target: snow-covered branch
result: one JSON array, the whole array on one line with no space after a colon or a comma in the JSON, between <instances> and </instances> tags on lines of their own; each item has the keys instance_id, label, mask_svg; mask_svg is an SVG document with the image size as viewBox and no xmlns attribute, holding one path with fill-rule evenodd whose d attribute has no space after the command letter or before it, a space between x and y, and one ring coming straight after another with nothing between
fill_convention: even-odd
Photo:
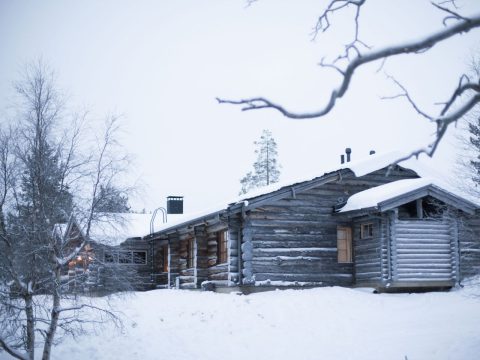
<instances>
[{"instance_id":1,"label":"snow-covered branch","mask_svg":"<svg viewBox=\"0 0 480 360\"><path fill-rule=\"evenodd\" d=\"M242 111L263 109L268 108L275 109L287 117L294 119L308 119L321 117L329 113L335 105L338 99L342 98L348 89L354 73L356 69L366 64L398 55L405 54L420 53L428 50L438 43L451 37L471 30L480 26L480 14L466 20L462 20L455 24L421 39L394 46L387 47L379 50L373 50L364 54L358 54L348 65L343 72L343 78L339 87L331 92L330 98L326 105L317 111L309 112L293 112L288 110L281 105L275 103L263 97L259 97L239 100L232 100L217 98L217 101L221 104L225 103L239 105L243 105Z\"/></svg>"},{"instance_id":2,"label":"snow-covered branch","mask_svg":"<svg viewBox=\"0 0 480 360\"><path fill-rule=\"evenodd\" d=\"M256 97L237 100L217 98L218 103L240 105L242 111L265 109L274 109L290 119L306 119L319 118L329 113L346 93L357 69L367 64L382 60L382 67L387 59L404 54L419 54L427 51L437 44L458 35L480 27L480 14L467 17L460 14L454 1L444 1L432 3L435 8L445 13L444 28L418 39L400 44L388 46L374 51L359 39L359 23L360 9L367 2L363 0L331 0L326 9L319 18L314 30L314 34L327 31L331 25L330 16L336 12L351 7L356 7L354 20L355 32L353 39L349 44L345 45L345 51L329 64L323 58L319 65L323 67L332 68L341 75L341 83L330 94L326 103L317 110L309 112L302 111L298 112L289 110L281 104L264 97ZM418 114L437 124L436 140L423 149L419 149L419 153L426 153L430 155L434 153L448 126L464 115L480 101L476 95L480 93L480 84L479 79L472 80L462 76L457 87L438 115L431 115L420 109L408 92L399 82L391 78L402 90L402 93L389 98L405 97L410 103ZM468 100L464 97L465 93L469 95ZM364 53L360 48L368 48ZM453 107L456 111L450 111ZM417 151L414 155L418 155Z\"/></svg>"},{"instance_id":3,"label":"snow-covered branch","mask_svg":"<svg viewBox=\"0 0 480 360\"><path fill-rule=\"evenodd\" d=\"M27 355L21 353L12 347L7 344L5 340L0 337L0 348L4 349L8 354L17 359L25 360L29 360L28 359Z\"/></svg>"}]
</instances>

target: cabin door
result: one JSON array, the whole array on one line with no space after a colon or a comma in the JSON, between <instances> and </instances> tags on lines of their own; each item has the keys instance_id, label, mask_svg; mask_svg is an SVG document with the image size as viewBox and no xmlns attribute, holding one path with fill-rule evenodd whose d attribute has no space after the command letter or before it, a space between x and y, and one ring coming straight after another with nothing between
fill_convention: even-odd
<instances>
[{"instance_id":1,"label":"cabin door","mask_svg":"<svg viewBox=\"0 0 480 360\"><path fill-rule=\"evenodd\" d=\"M454 230L451 223L446 221L430 220L397 220L395 223L395 236L393 258L393 279L402 282L438 282L453 281L456 276L456 248Z\"/></svg>"}]
</instances>

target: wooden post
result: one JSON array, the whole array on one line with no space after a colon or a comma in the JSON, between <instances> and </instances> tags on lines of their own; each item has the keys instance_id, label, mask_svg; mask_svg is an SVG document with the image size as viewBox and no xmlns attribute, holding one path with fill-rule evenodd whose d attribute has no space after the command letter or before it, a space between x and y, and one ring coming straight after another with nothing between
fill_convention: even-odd
<instances>
[{"instance_id":1,"label":"wooden post","mask_svg":"<svg viewBox=\"0 0 480 360\"><path fill-rule=\"evenodd\" d=\"M419 219L423 219L423 207L422 200L421 198L416 200L416 206L417 218Z\"/></svg>"},{"instance_id":2,"label":"wooden post","mask_svg":"<svg viewBox=\"0 0 480 360\"><path fill-rule=\"evenodd\" d=\"M206 230L205 225L201 225L194 228L195 241L195 255L196 261L194 261L195 270L194 275L195 277L194 282L198 288L204 280L205 282L208 278L208 238Z\"/></svg>"},{"instance_id":3,"label":"wooden post","mask_svg":"<svg viewBox=\"0 0 480 360\"><path fill-rule=\"evenodd\" d=\"M460 267L459 241L458 232L458 224L456 219L452 219L452 226L451 230L453 234L452 239L453 244L452 245L452 250L454 254L453 259L451 259L455 262L454 267L455 275L455 280L456 284L459 284L461 280Z\"/></svg>"},{"instance_id":4,"label":"wooden post","mask_svg":"<svg viewBox=\"0 0 480 360\"><path fill-rule=\"evenodd\" d=\"M168 236L168 288L175 287L177 278L179 275L180 246L179 235L175 233Z\"/></svg>"}]
</instances>

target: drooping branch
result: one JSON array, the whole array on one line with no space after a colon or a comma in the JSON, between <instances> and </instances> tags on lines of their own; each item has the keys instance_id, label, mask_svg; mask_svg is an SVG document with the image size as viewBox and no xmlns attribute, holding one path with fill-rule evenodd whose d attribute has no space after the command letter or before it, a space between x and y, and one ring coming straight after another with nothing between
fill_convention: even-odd
<instances>
[{"instance_id":1,"label":"drooping branch","mask_svg":"<svg viewBox=\"0 0 480 360\"><path fill-rule=\"evenodd\" d=\"M29 358L25 355L20 353L10 346L0 337L0 348L4 349L8 354L17 359L23 360L27 360Z\"/></svg>"},{"instance_id":2,"label":"drooping branch","mask_svg":"<svg viewBox=\"0 0 480 360\"><path fill-rule=\"evenodd\" d=\"M438 43L459 34L467 32L475 28L480 27L480 14L466 20L462 20L457 23L416 41L412 41L407 43L388 47L378 50L373 50L365 54L358 54L347 66L343 72L343 78L339 87L333 90L327 103L324 107L316 111L310 112L293 112L288 110L284 107L269 100L263 97L259 97L239 100L232 100L216 98L219 104L228 104L243 105L242 111L264 109L268 108L277 110L285 116L294 119L308 119L321 117L329 113L333 108L338 100L344 96L348 89L354 73L356 69L362 66L376 61L403 54L421 53L428 50Z\"/></svg>"}]
</instances>

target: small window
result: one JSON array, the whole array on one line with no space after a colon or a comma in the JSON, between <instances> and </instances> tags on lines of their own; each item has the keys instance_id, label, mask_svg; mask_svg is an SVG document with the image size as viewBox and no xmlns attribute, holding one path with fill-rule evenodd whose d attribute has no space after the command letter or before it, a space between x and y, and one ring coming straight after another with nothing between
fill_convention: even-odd
<instances>
[{"instance_id":1,"label":"small window","mask_svg":"<svg viewBox=\"0 0 480 360\"><path fill-rule=\"evenodd\" d=\"M194 239L189 239L187 243L187 268L191 268L194 267Z\"/></svg>"},{"instance_id":2,"label":"small window","mask_svg":"<svg viewBox=\"0 0 480 360\"><path fill-rule=\"evenodd\" d=\"M115 261L115 257L113 253L109 252L105 252L104 257L104 262L107 263L114 263Z\"/></svg>"},{"instance_id":3,"label":"small window","mask_svg":"<svg viewBox=\"0 0 480 360\"><path fill-rule=\"evenodd\" d=\"M373 224L371 223L367 223L369 224L361 224L361 231L360 238L363 239L373 238Z\"/></svg>"},{"instance_id":4,"label":"small window","mask_svg":"<svg viewBox=\"0 0 480 360\"><path fill-rule=\"evenodd\" d=\"M147 264L147 252L145 251L133 251L133 263L135 264L139 264L143 265Z\"/></svg>"},{"instance_id":5,"label":"small window","mask_svg":"<svg viewBox=\"0 0 480 360\"><path fill-rule=\"evenodd\" d=\"M168 272L168 245L164 245L162 248L162 257L163 261L162 268L163 272Z\"/></svg>"},{"instance_id":6,"label":"small window","mask_svg":"<svg viewBox=\"0 0 480 360\"><path fill-rule=\"evenodd\" d=\"M217 232L217 264L221 264L227 262L228 258L228 231Z\"/></svg>"},{"instance_id":7,"label":"small window","mask_svg":"<svg viewBox=\"0 0 480 360\"><path fill-rule=\"evenodd\" d=\"M118 254L118 262L121 264L131 264L132 262L132 253L129 251L120 251Z\"/></svg>"},{"instance_id":8,"label":"small window","mask_svg":"<svg viewBox=\"0 0 480 360\"><path fill-rule=\"evenodd\" d=\"M337 257L338 263L352 263L352 235L351 228L347 227L337 227Z\"/></svg>"}]
</instances>

